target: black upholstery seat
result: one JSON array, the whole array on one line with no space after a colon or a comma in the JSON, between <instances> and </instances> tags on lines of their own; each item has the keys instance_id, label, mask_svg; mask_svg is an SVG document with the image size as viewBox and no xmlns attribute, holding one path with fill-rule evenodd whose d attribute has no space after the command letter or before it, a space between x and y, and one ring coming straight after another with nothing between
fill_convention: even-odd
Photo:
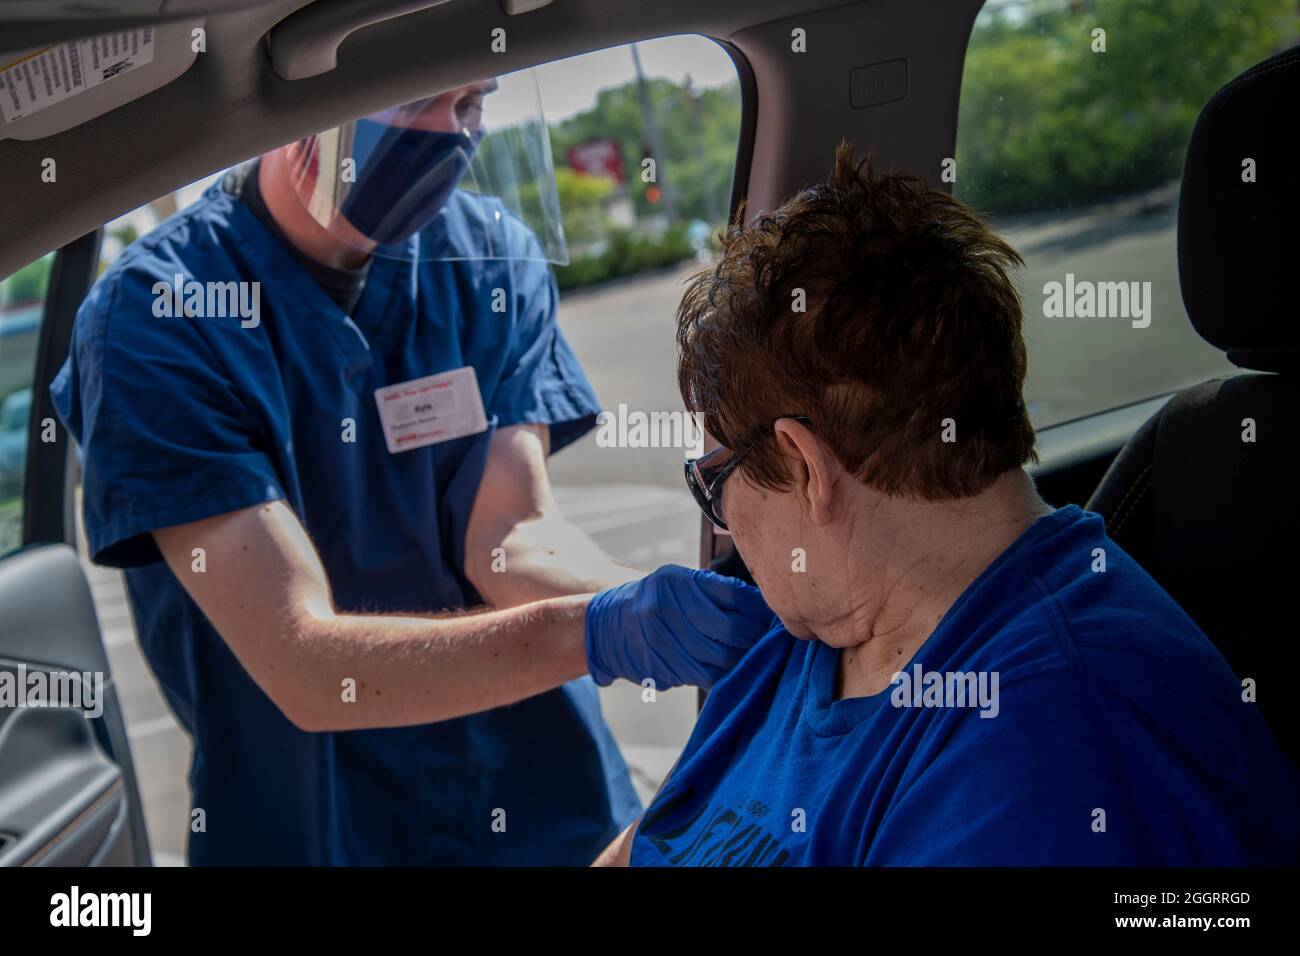
<instances>
[{"instance_id":1,"label":"black upholstery seat","mask_svg":"<svg viewBox=\"0 0 1300 956\"><path fill-rule=\"evenodd\" d=\"M1296 607L1300 602L1300 186L1296 178L1300 152L1300 46L1252 67L1217 92L1202 110L1187 150L1178 214L1178 263L1183 302L1195 330L1247 373L1205 382L1178 393L1134 435L1111 466L1087 507L1103 515L1111 536L1144 566L1199 625L1241 677L1255 680L1258 705L1282 747L1296 760L1296 645L1300 638ZM1243 182L1243 160L1254 159L1256 182ZM1254 442L1242 440L1253 421Z\"/></svg>"}]
</instances>

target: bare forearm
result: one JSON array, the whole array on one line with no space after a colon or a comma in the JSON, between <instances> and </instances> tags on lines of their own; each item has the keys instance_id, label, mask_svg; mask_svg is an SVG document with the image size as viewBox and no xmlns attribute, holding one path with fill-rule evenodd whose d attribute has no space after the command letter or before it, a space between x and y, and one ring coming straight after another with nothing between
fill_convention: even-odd
<instances>
[{"instance_id":1,"label":"bare forearm","mask_svg":"<svg viewBox=\"0 0 1300 956\"><path fill-rule=\"evenodd\" d=\"M324 568L297 516L281 500L154 532L167 564L255 681L290 720L304 729L321 731L413 725L452 718L525 699L588 672L583 633L587 597L563 598L514 609L440 618L393 615L349 615L336 612ZM191 563L196 550L206 555L204 567Z\"/></svg>"},{"instance_id":2,"label":"bare forearm","mask_svg":"<svg viewBox=\"0 0 1300 956\"><path fill-rule=\"evenodd\" d=\"M259 671L271 682L268 692L298 725L313 731L409 726L448 719L523 700L588 673L582 630L587 597L570 597L499 611L437 619L369 615L320 615L298 625L291 649L271 648Z\"/></svg>"},{"instance_id":3,"label":"bare forearm","mask_svg":"<svg viewBox=\"0 0 1300 956\"><path fill-rule=\"evenodd\" d=\"M528 602L565 595L589 593L644 577L646 572L617 563L606 554L584 533L561 519L518 524L496 543L478 546L482 553L467 554L467 565L472 564L471 579L486 602L497 608L512 607Z\"/></svg>"},{"instance_id":4,"label":"bare forearm","mask_svg":"<svg viewBox=\"0 0 1300 956\"><path fill-rule=\"evenodd\" d=\"M563 595L589 593L644 577L644 573L614 562L586 534L564 519L551 489L546 468L551 439L548 425L537 423L506 426L494 433L465 534L464 573L487 604L501 608Z\"/></svg>"}]
</instances>

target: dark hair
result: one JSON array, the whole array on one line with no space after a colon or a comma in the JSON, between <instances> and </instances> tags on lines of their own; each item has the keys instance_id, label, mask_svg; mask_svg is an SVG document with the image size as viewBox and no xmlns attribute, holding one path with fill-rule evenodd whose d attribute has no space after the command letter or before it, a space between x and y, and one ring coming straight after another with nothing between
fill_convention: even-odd
<instances>
[{"instance_id":1,"label":"dark hair","mask_svg":"<svg viewBox=\"0 0 1300 956\"><path fill-rule=\"evenodd\" d=\"M700 413L708 430L724 445L748 453L742 468L755 483L779 491L789 486L784 460L770 437L775 418L803 414L843 464L862 481L885 493L939 500L975 495L1005 472L1035 459L1033 432L1022 395L1027 366L1019 294L1008 272L1024 264L1017 252L988 228L969 207L912 175L877 175L870 156L859 159L847 143L840 143L831 177L743 226L743 206L724 236L720 262L690 278L677 314L679 387L688 410ZM944 419L954 419L956 441L943 441Z\"/></svg>"}]
</instances>

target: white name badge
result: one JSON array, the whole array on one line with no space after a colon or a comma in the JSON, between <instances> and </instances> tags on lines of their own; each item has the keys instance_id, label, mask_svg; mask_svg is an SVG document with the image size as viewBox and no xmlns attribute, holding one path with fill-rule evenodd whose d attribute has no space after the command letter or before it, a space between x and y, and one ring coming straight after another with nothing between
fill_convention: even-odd
<instances>
[{"instance_id":1,"label":"white name badge","mask_svg":"<svg viewBox=\"0 0 1300 956\"><path fill-rule=\"evenodd\" d=\"M389 452L397 453L482 432L487 429L487 421L474 367L467 366L462 368L376 389L374 394Z\"/></svg>"}]
</instances>

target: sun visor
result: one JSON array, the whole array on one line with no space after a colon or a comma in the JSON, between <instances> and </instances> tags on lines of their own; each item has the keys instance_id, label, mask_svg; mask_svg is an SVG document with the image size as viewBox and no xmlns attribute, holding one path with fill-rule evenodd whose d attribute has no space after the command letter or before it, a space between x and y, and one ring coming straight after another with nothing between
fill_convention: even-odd
<instances>
[{"instance_id":1,"label":"sun visor","mask_svg":"<svg viewBox=\"0 0 1300 956\"><path fill-rule=\"evenodd\" d=\"M206 40L202 33L204 19L133 28L38 48L0 53L0 139L34 140L55 135L108 112L175 80L192 65Z\"/></svg>"}]
</instances>

